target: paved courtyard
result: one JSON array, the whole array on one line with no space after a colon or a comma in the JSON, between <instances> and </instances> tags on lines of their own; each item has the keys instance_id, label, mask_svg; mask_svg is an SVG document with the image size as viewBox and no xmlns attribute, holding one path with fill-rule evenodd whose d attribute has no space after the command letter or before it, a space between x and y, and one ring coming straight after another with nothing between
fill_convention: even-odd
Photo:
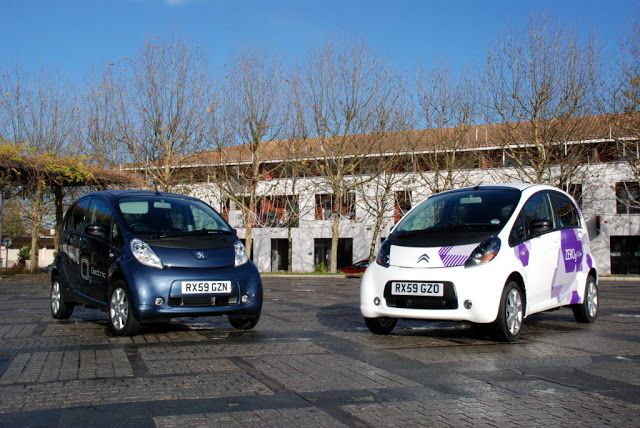
<instances>
[{"instance_id":1,"label":"paved courtyard","mask_svg":"<svg viewBox=\"0 0 640 428\"><path fill-rule=\"evenodd\" d=\"M0 278L0 426L151 426L168 427L205 426L243 427L324 426L574 426L640 426L640 283L608 281L600 283L601 313L596 325L576 324L568 308L529 317L521 341L514 344L497 343L463 324L400 322L392 336L373 336L366 328L358 312L358 279L303 277L265 277L265 302L260 323L253 331L235 331L224 318L178 319L166 327L146 327L134 338L119 338L109 334L104 313L77 307L70 321L53 321L48 308L48 278L42 275Z\"/></svg>"}]
</instances>

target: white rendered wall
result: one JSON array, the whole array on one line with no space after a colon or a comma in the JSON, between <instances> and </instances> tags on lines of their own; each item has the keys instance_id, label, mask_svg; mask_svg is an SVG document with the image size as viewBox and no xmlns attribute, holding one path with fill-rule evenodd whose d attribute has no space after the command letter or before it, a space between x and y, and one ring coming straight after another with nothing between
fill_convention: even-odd
<instances>
[{"instance_id":1,"label":"white rendered wall","mask_svg":"<svg viewBox=\"0 0 640 428\"><path fill-rule=\"evenodd\" d=\"M585 166L582 170L574 174L582 184L583 198L582 210L588 226L593 254L601 274L610 274L609 236L640 234L640 214L630 215L616 214L615 182L635 180L624 163L605 163ZM293 240L292 249L293 257L292 270L298 272L311 272L314 267L314 238L332 238L332 220L315 220L315 193L331 193L330 188L322 178L306 178L297 180L295 193L299 196L300 216L299 227L292 229ZM375 196L375 186L370 182L362 190L366 196L356 193L356 220L342 218L340 224L340 237L353 239L353 262L357 261L368 257L375 221L373 214L368 212L360 198ZM430 190L425 181L431 179L428 174L416 175L407 175L394 186L382 226L377 238L376 249L381 237L387 237L393 225L393 200L395 191L411 190L413 207L430 194ZM271 271L271 239L287 239L287 228L253 228L253 260L261 272ZM459 175L467 180L467 184L513 182L511 170L504 168L471 170ZM220 194L215 185L204 183L184 188L185 191L211 204L217 210L220 206ZM258 184L258 195L279 195L291 193L292 180L272 180ZM229 223L237 229L240 239L245 237L240 210L230 210ZM601 219L601 233L596 236L595 219L598 214Z\"/></svg>"}]
</instances>

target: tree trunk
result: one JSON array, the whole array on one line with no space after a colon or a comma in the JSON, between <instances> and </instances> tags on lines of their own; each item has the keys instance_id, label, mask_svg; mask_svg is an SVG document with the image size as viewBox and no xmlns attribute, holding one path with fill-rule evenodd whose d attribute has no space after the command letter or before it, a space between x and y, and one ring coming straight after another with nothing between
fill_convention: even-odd
<instances>
[{"instance_id":1,"label":"tree trunk","mask_svg":"<svg viewBox=\"0 0 640 428\"><path fill-rule=\"evenodd\" d=\"M42 180L39 180L37 186L33 209L33 216L32 235L30 257L30 272L33 273L37 271L39 262L39 235L42 221L44 198L44 184Z\"/></svg>"},{"instance_id":2,"label":"tree trunk","mask_svg":"<svg viewBox=\"0 0 640 428\"><path fill-rule=\"evenodd\" d=\"M369 260L372 260L375 256L375 251L378 238L380 229L384 218L384 213L379 213L376 217L376 222L374 227L373 234L370 246L369 256Z\"/></svg>"},{"instance_id":3,"label":"tree trunk","mask_svg":"<svg viewBox=\"0 0 640 428\"><path fill-rule=\"evenodd\" d=\"M332 234L331 251L330 268L330 272L334 273L337 272L337 266L338 248L339 242L340 220L340 214L335 212L333 213Z\"/></svg>"},{"instance_id":4,"label":"tree trunk","mask_svg":"<svg viewBox=\"0 0 640 428\"><path fill-rule=\"evenodd\" d=\"M63 191L61 185L55 185L54 189L55 201L55 216L56 220L54 242L54 248L57 255L59 248L63 226Z\"/></svg>"},{"instance_id":5,"label":"tree trunk","mask_svg":"<svg viewBox=\"0 0 640 428\"><path fill-rule=\"evenodd\" d=\"M288 265L287 263L288 268L288 272L292 272L292 261L293 263L292 256L293 253L292 250L293 239L292 234L292 227L290 223L291 222L288 222L289 224L287 228L288 252L287 256L288 260Z\"/></svg>"}]
</instances>

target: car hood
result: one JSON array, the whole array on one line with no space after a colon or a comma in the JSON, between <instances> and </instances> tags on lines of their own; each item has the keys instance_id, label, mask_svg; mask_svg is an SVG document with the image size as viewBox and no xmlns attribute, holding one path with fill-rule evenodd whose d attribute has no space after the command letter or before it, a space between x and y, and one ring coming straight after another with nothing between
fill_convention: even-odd
<instances>
[{"instance_id":1,"label":"car hood","mask_svg":"<svg viewBox=\"0 0 640 428\"><path fill-rule=\"evenodd\" d=\"M390 246L390 252L389 265L394 266L412 268L437 268L463 266L468 258L479 244L479 242L470 244L452 246L430 247L412 247L393 245Z\"/></svg>"},{"instance_id":2,"label":"car hood","mask_svg":"<svg viewBox=\"0 0 640 428\"><path fill-rule=\"evenodd\" d=\"M158 256L164 265L168 267L187 268L220 268L234 266L235 262L235 257L234 242L238 239L233 235L215 235L215 236L167 238L148 240L147 242Z\"/></svg>"}]
</instances>

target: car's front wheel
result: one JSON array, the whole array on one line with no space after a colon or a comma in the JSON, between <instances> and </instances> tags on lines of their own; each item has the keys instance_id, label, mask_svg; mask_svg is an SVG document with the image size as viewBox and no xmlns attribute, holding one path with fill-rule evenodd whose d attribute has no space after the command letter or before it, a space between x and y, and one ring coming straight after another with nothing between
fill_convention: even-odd
<instances>
[{"instance_id":1,"label":"car's front wheel","mask_svg":"<svg viewBox=\"0 0 640 428\"><path fill-rule=\"evenodd\" d=\"M504 288L500 302L498 315L496 320L493 325L496 336L499 340L510 342L517 340L520 335L523 323L524 315L524 308L523 297L520 285L514 281L509 281Z\"/></svg>"},{"instance_id":2,"label":"car's front wheel","mask_svg":"<svg viewBox=\"0 0 640 428\"><path fill-rule=\"evenodd\" d=\"M257 324L260 318L260 313L254 316L246 317L240 317L232 315L228 315L228 319L230 323L234 328L242 330L248 330L254 328Z\"/></svg>"},{"instance_id":3,"label":"car's front wheel","mask_svg":"<svg viewBox=\"0 0 640 428\"><path fill-rule=\"evenodd\" d=\"M599 300L598 297L598 291L596 281L593 276L589 275L586 282L585 289L585 297L584 295L583 303L572 305L575 320L580 323L594 323L597 317Z\"/></svg>"},{"instance_id":4,"label":"car's front wheel","mask_svg":"<svg viewBox=\"0 0 640 428\"><path fill-rule=\"evenodd\" d=\"M395 327L397 323L397 319L393 318L385 317L381 317L377 318L365 318L365 323L370 331L375 334L386 335L391 333Z\"/></svg>"},{"instance_id":5,"label":"car's front wheel","mask_svg":"<svg viewBox=\"0 0 640 428\"><path fill-rule=\"evenodd\" d=\"M121 336L134 335L137 331L139 327L139 322L133 313L130 294L126 284L122 281L117 281L114 285L111 292L109 302L109 310L108 315L110 328L116 335Z\"/></svg>"},{"instance_id":6,"label":"car's front wheel","mask_svg":"<svg viewBox=\"0 0 640 428\"><path fill-rule=\"evenodd\" d=\"M60 283L58 278L54 278L52 282L50 298L50 305L52 317L55 319L68 319L72 314L74 306L66 302L63 296Z\"/></svg>"}]
</instances>

